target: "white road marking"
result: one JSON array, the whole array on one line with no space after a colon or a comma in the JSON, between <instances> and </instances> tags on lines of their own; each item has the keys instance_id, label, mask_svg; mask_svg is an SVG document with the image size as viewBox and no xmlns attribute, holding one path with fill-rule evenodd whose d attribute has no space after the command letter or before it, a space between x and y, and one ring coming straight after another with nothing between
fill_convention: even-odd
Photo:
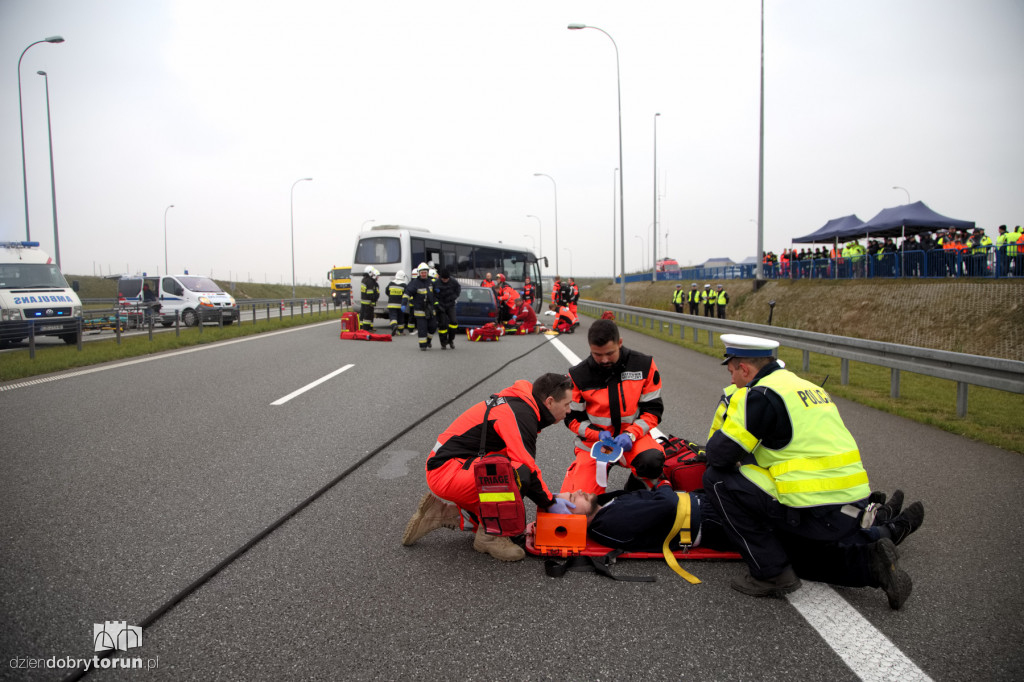
<instances>
[{"instance_id":1,"label":"white road marking","mask_svg":"<svg viewBox=\"0 0 1024 682\"><path fill-rule=\"evenodd\" d=\"M927 681L931 679L855 609L830 587L822 583L803 581L803 587L787 596L788 601L860 679L869 682L888 680ZM580 363L580 358L556 337L550 335L549 341L572 366ZM650 432L656 437L662 435L656 428Z\"/></svg>"},{"instance_id":2,"label":"white road marking","mask_svg":"<svg viewBox=\"0 0 1024 682\"><path fill-rule=\"evenodd\" d=\"M293 392L271 403L272 406L279 406L284 404L296 397L338 375L354 366L353 364L348 364Z\"/></svg>"},{"instance_id":3,"label":"white road marking","mask_svg":"<svg viewBox=\"0 0 1024 682\"><path fill-rule=\"evenodd\" d=\"M0 386L0 392L71 378L128 366L164 359L190 353L219 348L228 345L262 339L282 334L290 333L326 324L336 324L336 320L322 323L316 323L277 331L251 335L231 340L208 344L203 344L171 352L149 355L126 361L106 364L86 369L33 379L4 386Z\"/></svg>"}]
</instances>

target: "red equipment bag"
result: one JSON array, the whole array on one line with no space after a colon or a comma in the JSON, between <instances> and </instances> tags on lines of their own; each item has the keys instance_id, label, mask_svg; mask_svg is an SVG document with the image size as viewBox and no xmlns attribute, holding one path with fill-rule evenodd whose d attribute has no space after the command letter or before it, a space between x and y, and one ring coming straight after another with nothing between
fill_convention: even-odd
<instances>
[{"instance_id":1,"label":"red equipment bag","mask_svg":"<svg viewBox=\"0 0 1024 682\"><path fill-rule=\"evenodd\" d=\"M668 480L674 490L690 492L703 490L703 477L706 467L706 454L701 445L670 435L658 439L665 451L665 462L663 468L663 477Z\"/></svg>"},{"instance_id":2,"label":"red equipment bag","mask_svg":"<svg viewBox=\"0 0 1024 682\"><path fill-rule=\"evenodd\" d=\"M614 312L609 310L605 310L602 314L601 319L609 319L614 320L615 318L615 314Z\"/></svg>"},{"instance_id":3,"label":"red equipment bag","mask_svg":"<svg viewBox=\"0 0 1024 682\"><path fill-rule=\"evenodd\" d=\"M341 317L341 332L356 332L359 328L359 320L357 312L344 312Z\"/></svg>"},{"instance_id":4,"label":"red equipment bag","mask_svg":"<svg viewBox=\"0 0 1024 682\"><path fill-rule=\"evenodd\" d=\"M487 534L513 537L524 533L526 526L525 508L520 493L520 479L511 461L506 455L498 453L485 453L486 436L488 428L487 418L492 407L506 403L504 398L492 395L486 404L477 459L473 462L473 474L480 501L479 521Z\"/></svg>"},{"instance_id":5,"label":"red equipment bag","mask_svg":"<svg viewBox=\"0 0 1024 682\"><path fill-rule=\"evenodd\" d=\"M505 334L505 329L496 326L492 323L487 323L480 327L471 329L467 329L467 338L471 341L496 341Z\"/></svg>"},{"instance_id":6,"label":"red equipment bag","mask_svg":"<svg viewBox=\"0 0 1024 682\"><path fill-rule=\"evenodd\" d=\"M390 334L374 333L364 330L360 330L358 331L342 331L339 337L343 340L355 340L376 341L391 342L392 338Z\"/></svg>"}]
</instances>

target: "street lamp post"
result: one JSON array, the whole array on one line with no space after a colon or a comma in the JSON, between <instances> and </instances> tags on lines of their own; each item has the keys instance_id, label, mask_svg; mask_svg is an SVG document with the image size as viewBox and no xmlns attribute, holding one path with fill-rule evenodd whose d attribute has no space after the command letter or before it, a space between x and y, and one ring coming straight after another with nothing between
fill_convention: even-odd
<instances>
[{"instance_id":1,"label":"street lamp post","mask_svg":"<svg viewBox=\"0 0 1024 682\"><path fill-rule=\"evenodd\" d=\"M640 265L639 270L642 272L645 268L646 242L645 238L639 235L634 235L637 239L641 240L641 250L642 256Z\"/></svg>"},{"instance_id":2,"label":"street lamp post","mask_svg":"<svg viewBox=\"0 0 1024 682\"><path fill-rule=\"evenodd\" d=\"M52 207L53 219L55 261L59 269L61 263L60 258L58 225L57 210L55 190L55 177L52 138L52 132L50 112L50 106L48 86L48 76L47 72L41 70L36 73L44 77L46 93L48 138L49 144L49 154L51 177Z\"/></svg>"},{"instance_id":3,"label":"street lamp post","mask_svg":"<svg viewBox=\"0 0 1024 682\"><path fill-rule=\"evenodd\" d=\"M618 100L618 127L619 149L619 175L620 241L622 253L620 255L622 278L620 289L620 303L625 306L626 300L624 242L624 178L622 131L621 79L620 75L619 54L617 45L611 35L596 26L590 26L580 23L573 23L568 25L568 30L578 30L590 28L605 34L611 41L615 50Z\"/></svg>"},{"instance_id":4,"label":"street lamp post","mask_svg":"<svg viewBox=\"0 0 1024 682\"><path fill-rule=\"evenodd\" d=\"M537 216L528 214L526 217L536 219L538 223L538 231L539 235L538 240L539 247L537 255L539 260L543 254L542 223L541 219Z\"/></svg>"},{"instance_id":5,"label":"street lamp post","mask_svg":"<svg viewBox=\"0 0 1024 682\"><path fill-rule=\"evenodd\" d=\"M290 189L291 201L290 205L291 207L291 249L292 271L292 298L295 299L295 268L294 245L294 189L297 184L304 181L312 181L312 178L303 178L294 182Z\"/></svg>"},{"instance_id":6,"label":"street lamp post","mask_svg":"<svg viewBox=\"0 0 1024 682\"><path fill-rule=\"evenodd\" d=\"M907 204L911 203L910 195L909 191L905 188L900 186L893 186L892 189L895 190L899 189L905 192L907 196Z\"/></svg>"},{"instance_id":7,"label":"street lamp post","mask_svg":"<svg viewBox=\"0 0 1024 682\"><path fill-rule=\"evenodd\" d=\"M569 276L572 277L574 276L573 266L572 253L568 247L562 250L566 251L569 255L569 260L570 266Z\"/></svg>"},{"instance_id":8,"label":"street lamp post","mask_svg":"<svg viewBox=\"0 0 1024 682\"><path fill-rule=\"evenodd\" d=\"M613 264L612 271L612 280L613 284L616 274L616 256L615 252L616 236L617 196L616 192L617 176L620 169L616 168L613 171L613 212L612 235L612 260Z\"/></svg>"},{"instance_id":9,"label":"street lamp post","mask_svg":"<svg viewBox=\"0 0 1024 682\"><path fill-rule=\"evenodd\" d=\"M654 221L654 238L652 243L653 251L652 282L656 281L657 273L657 257L658 213L658 186L657 163L657 123L660 113L654 113L654 142L653 146L654 152L654 165L653 174L654 180L653 184L654 188L653 211Z\"/></svg>"},{"instance_id":10,"label":"street lamp post","mask_svg":"<svg viewBox=\"0 0 1024 682\"><path fill-rule=\"evenodd\" d=\"M557 192L557 184L552 176L542 173L534 173L534 176L541 176L546 177L553 182L554 198L555 230L556 266L556 275L560 274L559 265L558 227L558 215Z\"/></svg>"},{"instance_id":11,"label":"street lamp post","mask_svg":"<svg viewBox=\"0 0 1024 682\"><path fill-rule=\"evenodd\" d=\"M755 279L758 283L764 279L763 264L763 206L764 184L763 180L764 168L764 0L761 0L761 34L760 77L760 105L759 128L759 157L758 180L758 207L757 230L756 265Z\"/></svg>"},{"instance_id":12,"label":"street lamp post","mask_svg":"<svg viewBox=\"0 0 1024 682\"><path fill-rule=\"evenodd\" d=\"M27 177L25 147L21 83L20 72L21 62L26 52L33 46L44 42L51 43L61 43L65 40L60 36L52 36L41 40L33 42L24 49L19 58L17 68L19 107L19 117L21 133L21 143L23 174L24 202L25 210L26 236L26 240L31 242L27 188Z\"/></svg>"},{"instance_id":13,"label":"street lamp post","mask_svg":"<svg viewBox=\"0 0 1024 682\"><path fill-rule=\"evenodd\" d=\"M170 208L174 208L174 205L169 205L165 208L164 221L164 231L165 253L165 269L164 274L167 275L169 274L168 260L167 235L167 214Z\"/></svg>"},{"instance_id":14,"label":"street lamp post","mask_svg":"<svg viewBox=\"0 0 1024 682\"><path fill-rule=\"evenodd\" d=\"M522 236L523 236L530 239L531 241L531 249L534 250L536 249L536 245L535 240L532 235L524 233Z\"/></svg>"}]
</instances>

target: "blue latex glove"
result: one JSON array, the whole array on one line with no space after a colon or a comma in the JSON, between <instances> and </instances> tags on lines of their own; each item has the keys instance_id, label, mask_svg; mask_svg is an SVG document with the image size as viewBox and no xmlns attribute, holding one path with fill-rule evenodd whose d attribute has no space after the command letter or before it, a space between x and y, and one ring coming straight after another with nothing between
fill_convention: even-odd
<instances>
[{"instance_id":1,"label":"blue latex glove","mask_svg":"<svg viewBox=\"0 0 1024 682\"><path fill-rule=\"evenodd\" d=\"M629 452L632 448L633 443L628 434L624 433L614 437L614 444L622 448L623 452Z\"/></svg>"},{"instance_id":2,"label":"blue latex glove","mask_svg":"<svg viewBox=\"0 0 1024 682\"><path fill-rule=\"evenodd\" d=\"M571 514L573 509L577 506L573 503L563 498L555 497L553 503L545 511L549 513L562 514Z\"/></svg>"},{"instance_id":3,"label":"blue latex glove","mask_svg":"<svg viewBox=\"0 0 1024 682\"><path fill-rule=\"evenodd\" d=\"M609 447L613 446L614 437L610 431L601 431L600 434L599 439L602 443L607 445Z\"/></svg>"},{"instance_id":4,"label":"blue latex glove","mask_svg":"<svg viewBox=\"0 0 1024 682\"><path fill-rule=\"evenodd\" d=\"M407 313L408 311L408 306L406 305L402 305L401 310L403 313Z\"/></svg>"}]
</instances>

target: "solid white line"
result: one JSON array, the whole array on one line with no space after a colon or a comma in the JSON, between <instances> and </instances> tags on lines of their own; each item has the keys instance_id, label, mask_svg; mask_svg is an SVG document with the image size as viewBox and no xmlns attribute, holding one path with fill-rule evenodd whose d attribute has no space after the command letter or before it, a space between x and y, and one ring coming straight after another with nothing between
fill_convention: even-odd
<instances>
[{"instance_id":1,"label":"solid white line","mask_svg":"<svg viewBox=\"0 0 1024 682\"><path fill-rule=\"evenodd\" d=\"M354 366L353 364L348 364L293 392L271 403L272 406L279 406L284 404L294 398L344 372Z\"/></svg>"},{"instance_id":2,"label":"solid white line","mask_svg":"<svg viewBox=\"0 0 1024 682\"><path fill-rule=\"evenodd\" d=\"M219 348L224 346L272 337L277 335L295 332L326 324L336 324L335 320L322 323L315 323L277 331L251 335L231 340L199 345L171 352L159 353L121 362L111 363L76 371L63 373L2 386L0 386L0 391L7 391L16 389L109 370L177 356L190 353Z\"/></svg>"},{"instance_id":3,"label":"solid white line","mask_svg":"<svg viewBox=\"0 0 1024 682\"><path fill-rule=\"evenodd\" d=\"M872 682L885 680L914 681L923 681L931 679L855 609L832 589L823 583L804 581L802 587L795 592L787 595L787 599L861 680Z\"/></svg>"},{"instance_id":4,"label":"solid white line","mask_svg":"<svg viewBox=\"0 0 1024 682\"><path fill-rule=\"evenodd\" d=\"M803 586L795 592L787 595L787 599L860 679L869 682L888 680L917 680L926 681L931 679L855 609L828 585L803 580ZM581 360L556 337L550 335L549 340L572 365L578 364ZM650 431L656 437L663 435L656 428Z\"/></svg>"}]
</instances>

